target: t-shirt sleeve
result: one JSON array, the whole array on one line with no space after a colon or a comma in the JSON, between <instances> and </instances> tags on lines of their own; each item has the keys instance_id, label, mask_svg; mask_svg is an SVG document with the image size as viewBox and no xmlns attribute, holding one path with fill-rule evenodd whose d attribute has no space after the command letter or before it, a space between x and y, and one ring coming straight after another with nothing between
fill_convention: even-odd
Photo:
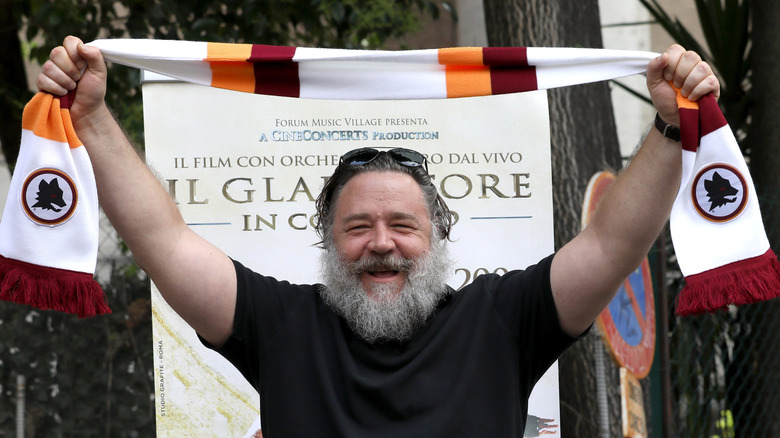
<instances>
[{"instance_id":1,"label":"t-shirt sleeve","mask_svg":"<svg viewBox=\"0 0 780 438\"><path fill-rule=\"evenodd\" d=\"M214 347L201 338L201 342L207 347L216 351L232 363L253 386L257 388L259 384L259 365L263 346L278 333L307 291L305 287L293 285L287 282L258 274L234 260L237 280L236 304L232 334L222 346Z\"/></svg>"},{"instance_id":2,"label":"t-shirt sleeve","mask_svg":"<svg viewBox=\"0 0 780 438\"><path fill-rule=\"evenodd\" d=\"M488 288L493 294L496 311L499 319L510 335L516 339L527 364L532 370L532 374L539 378L560 355L579 338L574 338L565 333L561 328L556 307L553 299L550 281L550 271L553 255L549 255L538 263L527 268L523 271L513 271L500 277L494 277Z\"/></svg>"}]
</instances>

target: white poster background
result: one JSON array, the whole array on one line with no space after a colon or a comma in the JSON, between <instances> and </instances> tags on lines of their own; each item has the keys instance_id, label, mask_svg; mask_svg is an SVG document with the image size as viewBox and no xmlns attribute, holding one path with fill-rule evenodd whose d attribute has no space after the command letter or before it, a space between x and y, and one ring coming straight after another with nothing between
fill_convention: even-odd
<instances>
[{"instance_id":1,"label":"white poster background","mask_svg":"<svg viewBox=\"0 0 780 438\"><path fill-rule=\"evenodd\" d=\"M322 101L262 96L181 83L147 81L143 87L147 162L173 196L189 226L231 256L258 272L297 283L318 282L318 242L310 221L315 209L313 200L345 151L360 147L403 147L417 150L428 156L430 174L458 221L453 230L451 249L456 265L448 284L457 289L481 273L524 268L553 252L552 192L547 99L544 91L498 96L444 100L394 101ZM161 437L244 437L259 414L258 394L227 361L201 345L192 329L169 308L153 285L153 318L157 421L157 434ZM559 422L557 363L537 385L529 405L529 414Z\"/></svg>"}]
</instances>

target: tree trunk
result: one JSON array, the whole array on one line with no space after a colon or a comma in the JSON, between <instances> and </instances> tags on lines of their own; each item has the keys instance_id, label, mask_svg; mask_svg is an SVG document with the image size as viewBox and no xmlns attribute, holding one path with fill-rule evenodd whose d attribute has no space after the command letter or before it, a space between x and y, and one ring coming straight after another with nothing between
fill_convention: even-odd
<instances>
[{"instance_id":1,"label":"tree trunk","mask_svg":"<svg viewBox=\"0 0 780 438\"><path fill-rule=\"evenodd\" d=\"M19 25L10 6L6 4L0 6L0 60L0 82L5 93L0 93L0 114L2 118L0 125L0 144L7 163L12 171L18 155L21 132L21 119L23 106L30 97L28 92L25 68L21 51L21 45L18 37Z\"/></svg>"},{"instance_id":2,"label":"tree trunk","mask_svg":"<svg viewBox=\"0 0 780 438\"><path fill-rule=\"evenodd\" d=\"M621 162L608 85L603 82L552 90L548 92L550 111L553 183L555 245L557 249L570 240L579 232L583 197L590 177L598 171L609 170L615 172L620 168ZM570 1L526 0L485 0L485 12L488 42L492 46L601 47L602 43L598 4L597 0ZM609 430L599 431L599 411L596 399L595 354L606 355L596 329L569 350L559 361L561 393L561 431L563 436L621 436L621 428L618 368L605 356L609 407Z\"/></svg>"},{"instance_id":3,"label":"tree trunk","mask_svg":"<svg viewBox=\"0 0 780 438\"><path fill-rule=\"evenodd\" d=\"M752 35L752 45L753 93L754 107L750 132L750 167L759 194L768 198L770 202L764 202L764 220L770 240L770 246L776 250L780 247L780 205L778 191L780 184L780 155L778 151L780 147L780 86L777 77L780 72L780 26L780 2L773 0L753 0Z\"/></svg>"},{"instance_id":4,"label":"tree trunk","mask_svg":"<svg viewBox=\"0 0 780 438\"><path fill-rule=\"evenodd\" d=\"M777 79L780 68L780 26L780 3L776 0L752 0L752 38L751 61L753 74L751 92L754 104L749 136L750 168L761 203L764 222L771 246L776 253L780 247L780 156L780 123L780 84ZM777 365L780 361L780 350L777 345L780 334L780 299L738 308L738 316L741 329L735 340L734 360L727 370L729 378L729 408L733 410L734 426L738 436L780 436L780 416L776 415L779 399L780 377Z\"/></svg>"}]
</instances>

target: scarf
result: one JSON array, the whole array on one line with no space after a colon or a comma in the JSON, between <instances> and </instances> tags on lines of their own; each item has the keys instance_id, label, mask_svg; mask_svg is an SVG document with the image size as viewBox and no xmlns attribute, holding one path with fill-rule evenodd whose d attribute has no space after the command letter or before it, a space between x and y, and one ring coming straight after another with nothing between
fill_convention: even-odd
<instances>
[{"instance_id":1,"label":"scarf","mask_svg":"<svg viewBox=\"0 0 780 438\"><path fill-rule=\"evenodd\" d=\"M683 166L682 183L670 216L670 226L675 253L686 283L677 298L677 313L681 315L699 314L716 309L724 309L730 304L741 305L777 297L780 293L780 263L770 247L764 229L755 189L747 167L734 136L712 95L708 95L696 102L690 102L678 93L678 104L681 123Z\"/></svg>"},{"instance_id":2,"label":"scarf","mask_svg":"<svg viewBox=\"0 0 780 438\"><path fill-rule=\"evenodd\" d=\"M101 288L93 277L96 266L99 224L97 190L88 154L76 135L69 116L70 95L60 98L40 92L26 105L23 115L20 152L0 224L0 299L29 305L42 309L63 311L85 317L99 314L110 313Z\"/></svg>"},{"instance_id":3,"label":"scarf","mask_svg":"<svg viewBox=\"0 0 780 438\"><path fill-rule=\"evenodd\" d=\"M107 60L203 85L251 93L311 99L385 99L389 100L450 98L493 95L554 88L600 81L644 72L657 53L595 49L510 47L504 48L457 48L399 51L379 51L303 48L245 44L123 39L90 42L101 50ZM683 141L683 182L671 216L674 246L687 283L678 298L678 314L693 314L780 296L780 264L768 244L751 180L733 136L711 95L698 104L679 99ZM23 134L22 149L0 228L0 298L44 308L54 308L84 316L108 311L102 304L102 294L72 293L82 287L65 284L43 289L39 284L60 274L85 278L95 271L97 223L73 218L52 225L38 223L18 207L18 201L29 177L40 169L59 169L58 161L83 149L73 133L66 109L59 109L59 99L37 95L25 110L25 121L32 112L62 113L60 128L68 133L75 143L59 142L66 154L39 147L37 143L50 142L50 137ZM70 177L79 189L79 205L94 192L94 182L85 152L77 153L81 171ZM52 257L42 254L58 240L65 239L74 251ZM36 195L50 189L58 175L38 184ZM45 210L37 200L32 206L32 211ZM23 162L22 155L36 155L29 163ZM37 244L23 245L21 240L34 240ZM731 213L720 212L725 205Z\"/></svg>"}]
</instances>

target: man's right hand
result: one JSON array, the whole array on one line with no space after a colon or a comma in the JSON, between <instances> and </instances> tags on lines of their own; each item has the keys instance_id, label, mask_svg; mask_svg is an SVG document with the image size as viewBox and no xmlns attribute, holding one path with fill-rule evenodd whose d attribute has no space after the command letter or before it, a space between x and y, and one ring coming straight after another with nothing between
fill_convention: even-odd
<instances>
[{"instance_id":1,"label":"man's right hand","mask_svg":"<svg viewBox=\"0 0 780 438\"><path fill-rule=\"evenodd\" d=\"M150 276L168 303L211 344L220 345L231 335L236 297L236 276L232 261L221 251L188 228L172 199L139 157L108 109L105 103L107 70L100 49L86 45L78 38L70 36L64 40L63 45L52 50L51 55L37 81L39 90L57 95L64 95L71 91L76 90L70 113L76 133L87 149L92 164L101 205L108 218L133 253L136 261Z\"/></svg>"},{"instance_id":2,"label":"man's right hand","mask_svg":"<svg viewBox=\"0 0 780 438\"><path fill-rule=\"evenodd\" d=\"M109 114L104 102L106 90L107 69L101 53L98 48L85 45L79 38L72 36L67 36L62 45L53 49L48 60L44 63L42 72L37 79L37 86L39 90L61 96L77 89L76 95L70 110L71 117L77 130L79 124L88 119L93 123Z\"/></svg>"}]
</instances>

